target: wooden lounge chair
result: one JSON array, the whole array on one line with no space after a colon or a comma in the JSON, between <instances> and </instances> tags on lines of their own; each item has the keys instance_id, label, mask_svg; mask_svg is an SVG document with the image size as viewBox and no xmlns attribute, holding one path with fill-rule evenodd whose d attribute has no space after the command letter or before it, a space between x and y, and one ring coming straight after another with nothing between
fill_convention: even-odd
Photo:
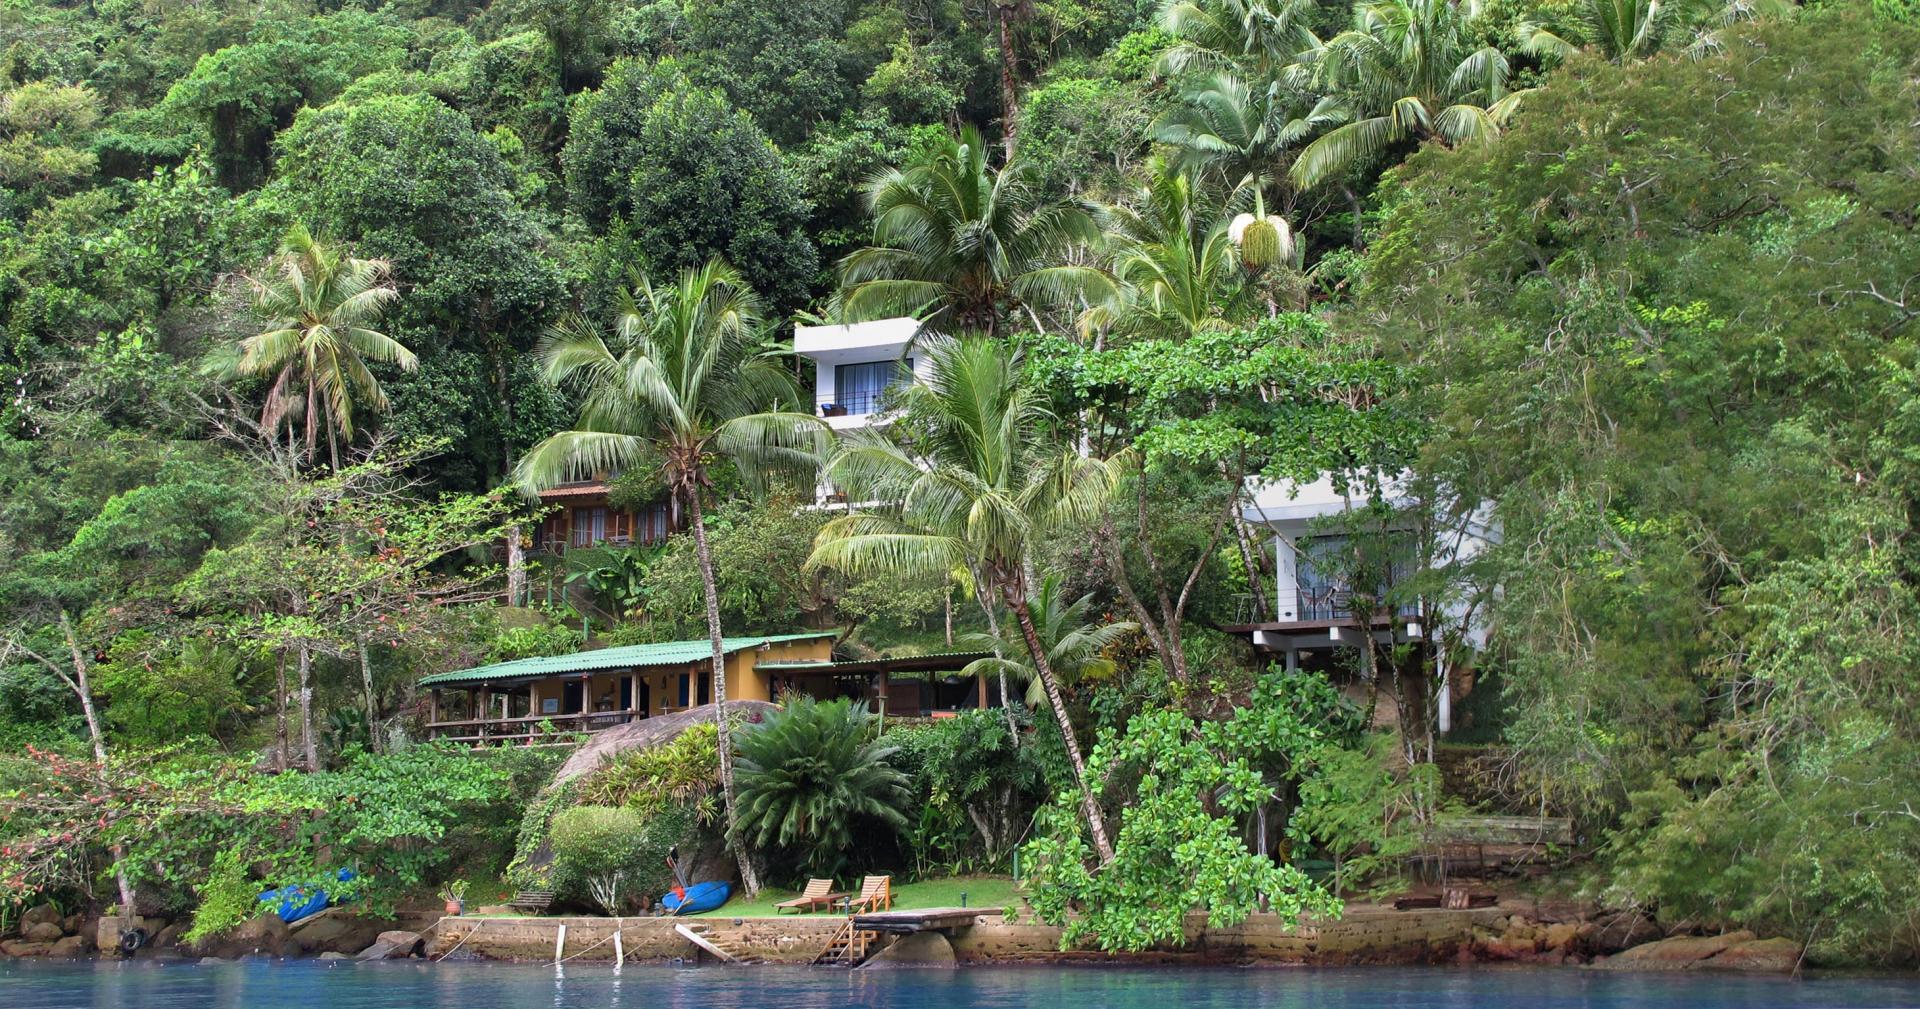
<instances>
[{"instance_id":1,"label":"wooden lounge chair","mask_svg":"<svg viewBox=\"0 0 1920 1009\"><path fill-rule=\"evenodd\" d=\"M847 906L849 914L891 909L891 875L864 876L859 896L848 899Z\"/></svg>"},{"instance_id":2,"label":"wooden lounge chair","mask_svg":"<svg viewBox=\"0 0 1920 1009\"><path fill-rule=\"evenodd\" d=\"M546 910L553 903L554 895L552 891L535 889L519 891L507 905L524 913L538 914Z\"/></svg>"},{"instance_id":3,"label":"wooden lounge chair","mask_svg":"<svg viewBox=\"0 0 1920 1009\"><path fill-rule=\"evenodd\" d=\"M848 892L832 892L833 882L829 879L811 878L801 895L795 898L775 903L776 914L783 910L792 909L799 913L811 913L822 908L831 908L835 902L849 896Z\"/></svg>"}]
</instances>

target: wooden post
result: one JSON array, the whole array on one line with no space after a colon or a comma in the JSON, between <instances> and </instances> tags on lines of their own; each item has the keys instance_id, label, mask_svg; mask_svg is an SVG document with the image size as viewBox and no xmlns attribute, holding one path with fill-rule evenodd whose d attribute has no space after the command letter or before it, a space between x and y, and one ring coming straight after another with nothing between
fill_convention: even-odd
<instances>
[{"instance_id":1,"label":"wooden post","mask_svg":"<svg viewBox=\"0 0 1920 1009\"><path fill-rule=\"evenodd\" d=\"M429 724L440 722L440 691L437 687L429 691Z\"/></svg>"},{"instance_id":2,"label":"wooden post","mask_svg":"<svg viewBox=\"0 0 1920 1009\"><path fill-rule=\"evenodd\" d=\"M556 965L560 962L564 946L567 928L566 924L562 923L558 925L554 952L554 958Z\"/></svg>"},{"instance_id":3,"label":"wooden post","mask_svg":"<svg viewBox=\"0 0 1920 1009\"><path fill-rule=\"evenodd\" d=\"M616 930L612 936L615 955L614 971L619 972L624 961L624 950L621 930L623 926L623 920L616 923Z\"/></svg>"}]
</instances>

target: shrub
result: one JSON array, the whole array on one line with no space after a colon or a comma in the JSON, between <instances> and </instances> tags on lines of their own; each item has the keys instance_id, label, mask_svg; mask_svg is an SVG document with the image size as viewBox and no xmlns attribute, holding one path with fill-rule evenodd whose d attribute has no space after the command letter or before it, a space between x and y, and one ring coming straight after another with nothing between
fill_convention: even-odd
<instances>
[{"instance_id":1,"label":"shrub","mask_svg":"<svg viewBox=\"0 0 1920 1009\"><path fill-rule=\"evenodd\" d=\"M623 806L644 814L652 814L673 805L692 805L709 819L718 778L717 731L711 722L693 725L667 743L652 747L631 749L615 755L579 784L578 795L583 803L604 806Z\"/></svg>"},{"instance_id":2,"label":"shrub","mask_svg":"<svg viewBox=\"0 0 1920 1009\"><path fill-rule=\"evenodd\" d=\"M900 809L911 800L907 776L891 764L897 748L875 737L876 716L843 700L824 702L796 695L756 729L736 735L740 756L736 766L738 832L747 842L763 850L790 853L800 869L814 875L830 875L844 863L855 845L856 826L895 832L907 823Z\"/></svg>"},{"instance_id":3,"label":"shrub","mask_svg":"<svg viewBox=\"0 0 1920 1009\"><path fill-rule=\"evenodd\" d=\"M259 908L260 886L249 878L248 868L239 848L227 848L216 857L207 880L199 887L200 903L194 912L190 927L181 937L188 943L193 943L223 932L253 917Z\"/></svg>"},{"instance_id":4,"label":"shrub","mask_svg":"<svg viewBox=\"0 0 1920 1009\"><path fill-rule=\"evenodd\" d=\"M582 643L582 634L578 629L560 624L504 627L490 639L487 645L486 660L490 663L527 658L569 654L578 650Z\"/></svg>"},{"instance_id":5,"label":"shrub","mask_svg":"<svg viewBox=\"0 0 1920 1009\"><path fill-rule=\"evenodd\" d=\"M1008 729L1003 711L966 711L954 718L890 730L887 739L900 750L893 763L911 774L915 814L905 835L917 875L938 872L953 874L998 868L1005 863L1034 808L1044 799L1043 777L1035 748L1021 746Z\"/></svg>"},{"instance_id":6,"label":"shrub","mask_svg":"<svg viewBox=\"0 0 1920 1009\"><path fill-rule=\"evenodd\" d=\"M631 809L603 806L579 806L561 812L553 818L550 837L555 856L555 884L581 886L608 914L620 914L622 910L621 894L625 890L628 875L639 866L644 819Z\"/></svg>"}]
</instances>

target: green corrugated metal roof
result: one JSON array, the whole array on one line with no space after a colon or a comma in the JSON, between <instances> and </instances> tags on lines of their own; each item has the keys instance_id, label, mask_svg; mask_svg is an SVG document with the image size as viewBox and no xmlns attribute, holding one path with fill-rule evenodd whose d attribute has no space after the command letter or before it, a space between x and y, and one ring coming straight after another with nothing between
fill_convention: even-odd
<instances>
[{"instance_id":1,"label":"green corrugated metal roof","mask_svg":"<svg viewBox=\"0 0 1920 1009\"><path fill-rule=\"evenodd\" d=\"M952 651L903 656L890 656L868 659L825 661L791 660L756 663L755 668L759 670L785 672L830 672L841 669L863 669L891 663L937 665L947 660L957 667L975 660L992 656L991 651Z\"/></svg>"},{"instance_id":2,"label":"green corrugated metal roof","mask_svg":"<svg viewBox=\"0 0 1920 1009\"><path fill-rule=\"evenodd\" d=\"M711 658L712 646L709 638L598 649L560 656L528 658L430 675L422 679L418 685L429 687L510 680L538 679L550 676L609 669L636 668L685 664ZM723 638L723 648L729 654L768 645L836 636L833 632L811 632L798 634Z\"/></svg>"}]
</instances>

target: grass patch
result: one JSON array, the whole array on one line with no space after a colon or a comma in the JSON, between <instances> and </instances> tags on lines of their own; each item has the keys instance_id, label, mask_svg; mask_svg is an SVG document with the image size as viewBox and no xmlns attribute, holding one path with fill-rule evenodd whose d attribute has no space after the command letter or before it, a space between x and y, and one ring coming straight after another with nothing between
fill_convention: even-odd
<instances>
[{"instance_id":1,"label":"grass patch","mask_svg":"<svg viewBox=\"0 0 1920 1009\"><path fill-rule=\"evenodd\" d=\"M962 906L962 893L966 907L996 910L1022 902L1021 890L1011 878L998 876L967 876L894 884L894 910ZM738 896L719 909L690 917L770 917L794 912L778 912L774 904L798 895L796 891L766 888L752 902ZM858 879L839 881L846 890L857 890Z\"/></svg>"}]
</instances>

